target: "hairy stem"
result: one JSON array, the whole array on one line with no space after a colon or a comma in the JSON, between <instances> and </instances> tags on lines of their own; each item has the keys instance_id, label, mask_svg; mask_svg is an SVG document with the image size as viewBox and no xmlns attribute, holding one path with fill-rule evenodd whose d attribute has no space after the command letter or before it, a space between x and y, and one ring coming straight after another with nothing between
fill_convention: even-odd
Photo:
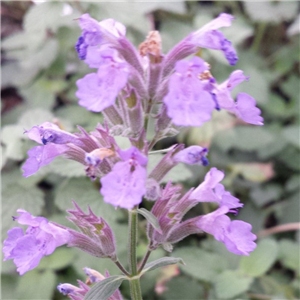
<instances>
[{"instance_id":1,"label":"hairy stem","mask_svg":"<svg viewBox=\"0 0 300 300\"><path fill-rule=\"evenodd\" d=\"M127 276L131 276L130 275L126 269L124 267L119 261L116 261L114 262L116 265L122 272L124 274Z\"/></svg>"},{"instance_id":2,"label":"hairy stem","mask_svg":"<svg viewBox=\"0 0 300 300\"><path fill-rule=\"evenodd\" d=\"M137 239L137 229L138 221L137 210L136 212L137 207L136 206L133 210L129 210L129 261L130 273L130 277L134 277L138 274L137 265L137 257L136 253ZM142 296L141 292L140 281L139 277L137 277L129 281L130 283L130 288L131 296L132 300L142 300Z\"/></svg>"}]
</instances>

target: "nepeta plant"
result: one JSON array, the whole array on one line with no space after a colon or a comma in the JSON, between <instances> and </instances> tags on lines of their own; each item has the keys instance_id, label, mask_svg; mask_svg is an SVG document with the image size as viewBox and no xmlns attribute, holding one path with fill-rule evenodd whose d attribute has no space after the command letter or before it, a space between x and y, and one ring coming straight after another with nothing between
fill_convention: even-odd
<instances>
[{"instance_id":1,"label":"nepeta plant","mask_svg":"<svg viewBox=\"0 0 300 300\"><path fill-rule=\"evenodd\" d=\"M195 54L203 47L222 51L230 64L234 65L238 59L235 51L231 44L218 29L232 25L233 16L223 13L202 28L186 37L166 55L162 55L160 35L157 31L152 31L137 51L125 36L126 28L121 24L111 19L98 22L85 13L78 21L83 32L75 46L80 59L96 70L77 81L79 104L92 112L102 112L105 120L103 125L98 124L94 131L89 133L78 125L79 133L68 133L55 124L47 122L26 131L28 138L40 144L28 151L28 158L23 167L25 177L31 176L58 156L77 161L83 165L87 176L94 180L100 177L101 187L100 191L105 202L129 211L129 270L119 262L116 251L116 243L112 229L102 216L98 217L89 209L88 215L73 201L75 209L69 211L68 219L79 227L78 231L53 223L42 217L35 217L22 209L18 209L19 216L13 218L20 224L29 226L25 232L19 226L8 231L8 237L4 242L4 260L13 259L20 275L36 267L43 256L49 255L58 247L65 244L69 247L76 247L96 257L112 259L124 275L102 275L95 270L84 268L88 278L88 284L79 281L79 288L67 283L58 285L58 290L72 299L123 299L118 289L123 280L129 280L132 299L141 299L140 278L144 273L158 267L181 262L179 258L165 257L147 264L150 253L161 246L171 253L174 244L192 234L209 233L217 240L225 244L228 250L239 255L247 255L256 248L255 236L251 231L251 225L242 221L231 221L227 214L237 212L243 205L239 199L230 194L221 183L225 173L212 167L200 185L183 194L180 187L169 182L164 186L160 185L162 180L173 167L180 163L208 166L207 149L199 146L186 147L180 143L164 151L165 155L151 172L147 172L148 156L153 154L152 148L159 140L177 134L180 126L199 126L210 120L213 110L225 109L245 122L256 125L263 125L263 119L254 99L249 94L239 93L235 101L231 95L231 89L248 78L239 70L233 71L225 82L218 84L211 73L209 64ZM138 213L147 219L148 250L143 260L138 264L136 254ZM216 211L190 219L183 220L186 213L200 202L215 202L220 206ZM115 139L118 134L130 139L131 147L125 150L120 149ZM151 211L139 207L143 200L155 202ZM152 137L148 128L150 121L156 129Z\"/></svg>"}]
</instances>

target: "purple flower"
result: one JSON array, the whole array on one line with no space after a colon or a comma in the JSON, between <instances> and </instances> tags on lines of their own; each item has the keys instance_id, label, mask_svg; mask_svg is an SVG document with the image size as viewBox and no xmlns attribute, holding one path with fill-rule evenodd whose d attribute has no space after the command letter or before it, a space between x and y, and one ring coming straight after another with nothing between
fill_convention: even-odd
<instances>
[{"instance_id":1,"label":"purple flower","mask_svg":"<svg viewBox=\"0 0 300 300\"><path fill-rule=\"evenodd\" d=\"M86 284L79 280L77 280L80 287L77 287L71 284L67 283L60 283L57 287L58 291L64 295L67 295L70 299L75 300L83 300L86 294L90 289L90 287Z\"/></svg>"},{"instance_id":2,"label":"purple flower","mask_svg":"<svg viewBox=\"0 0 300 300\"><path fill-rule=\"evenodd\" d=\"M233 88L237 85L245 80L248 80L249 77L244 76L243 71L237 70L232 72L228 80L227 80L218 86L213 91L214 94L219 107L227 110L235 114L239 118L248 123L256 125L263 125L263 119L260 115L261 111L256 106L256 100L249 95L245 93L239 93L237 96L237 101L235 102L230 93Z\"/></svg>"},{"instance_id":3,"label":"purple flower","mask_svg":"<svg viewBox=\"0 0 300 300\"><path fill-rule=\"evenodd\" d=\"M42 167L52 162L55 157L61 155L65 158L74 160L86 166L86 174L93 179L100 177L108 173L111 169L111 165L116 161L113 149L119 149L113 137L109 135L108 127L104 130L100 124L96 128L97 131L89 134L82 128L78 126L81 133L72 134L60 129L59 127L51 123L45 122L39 126L35 126L26 132L29 138L45 146L36 146L28 151L29 158L26 161L22 168L24 171L23 176L27 177L32 175ZM112 159L112 162L107 161Z\"/></svg>"},{"instance_id":4,"label":"purple flower","mask_svg":"<svg viewBox=\"0 0 300 300\"><path fill-rule=\"evenodd\" d=\"M23 175L24 177L28 177L34 174L42 167L46 165L47 165L53 161L55 157L59 156L66 152L67 148L65 145L61 145L49 144L50 145L41 146L37 146L29 150L27 153L29 157L28 158L22 167L23 172L24 171Z\"/></svg>"},{"instance_id":5,"label":"purple flower","mask_svg":"<svg viewBox=\"0 0 300 300\"><path fill-rule=\"evenodd\" d=\"M217 30L222 27L227 27L231 26L231 23L234 18L230 14L221 13L218 17L207 24L198 30L194 32L189 35L175 46L166 56L164 60L163 69L163 76L169 75L172 71L176 62L198 52L200 48L207 48L212 49L219 50L223 51L224 55L231 65L233 65L237 62L238 58L235 50L232 46L230 41L229 41L224 37L223 33Z\"/></svg>"},{"instance_id":6,"label":"purple flower","mask_svg":"<svg viewBox=\"0 0 300 300\"><path fill-rule=\"evenodd\" d=\"M136 147L132 147L124 151L120 151L119 155L123 161L117 162L110 173L101 178L102 187L100 191L104 197L104 201L111 204L116 207L120 207L128 209L132 209L134 206L139 204L142 200L143 195L146 193L146 181L147 173L144 166L147 164L147 159Z\"/></svg>"},{"instance_id":7,"label":"purple flower","mask_svg":"<svg viewBox=\"0 0 300 300\"><path fill-rule=\"evenodd\" d=\"M213 167L206 175L204 181L191 193L190 198L198 202L216 202L220 204L220 206L226 206L230 209L238 208L243 206L239 199L231 195L230 192L226 191L223 185L219 183L224 177L224 173Z\"/></svg>"},{"instance_id":8,"label":"purple flower","mask_svg":"<svg viewBox=\"0 0 300 300\"><path fill-rule=\"evenodd\" d=\"M235 50L232 46L230 40L229 42L221 32L216 29L223 27L227 27L231 26L231 23L234 17L228 14L222 13L218 17L207 24L201 28L197 31L191 34L190 38L192 43L199 47L212 49L219 50L223 51L226 58L231 65L235 65L238 60L238 58Z\"/></svg>"},{"instance_id":9,"label":"purple flower","mask_svg":"<svg viewBox=\"0 0 300 300\"><path fill-rule=\"evenodd\" d=\"M209 92L205 91L205 86L198 77L202 73L208 69L208 67L202 59L198 57L194 57L189 61L177 61L175 68L175 73L171 75L169 83L169 91L163 100L167 107L167 113L175 125L184 126L200 126L211 118L211 114L215 106L215 104Z\"/></svg>"},{"instance_id":10,"label":"purple flower","mask_svg":"<svg viewBox=\"0 0 300 300\"><path fill-rule=\"evenodd\" d=\"M67 283L60 283L57 287L58 291L64 295L67 295L70 299L75 300L84 300L87 293L90 289L89 285L90 285L96 282L99 282L109 277L110 277L110 275L108 271L105 272L105 276L104 276L100 273L92 269L86 267L84 270L87 276L88 276L86 280L86 284L79 280L77 280L79 285L79 287L74 286L74 285ZM107 299L110 300L121 300L123 299L119 289L118 289Z\"/></svg>"},{"instance_id":11,"label":"purple flower","mask_svg":"<svg viewBox=\"0 0 300 300\"><path fill-rule=\"evenodd\" d=\"M62 130L56 125L52 123L48 122L45 122L41 124L42 125L32 127L30 130L26 131L25 132L30 139L35 141L40 144L44 144L45 145L50 143L57 144L62 144L71 143L75 144L82 145L78 140L78 137L66 131Z\"/></svg>"},{"instance_id":12,"label":"purple flower","mask_svg":"<svg viewBox=\"0 0 300 300\"><path fill-rule=\"evenodd\" d=\"M229 208L225 206L221 206L220 208L213 212L209 214L200 217L196 222L198 227L202 230L214 236L216 240L223 242L229 251L239 255L248 255L257 247L253 240L256 240L256 236L251 232L252 226L246 222L235 220L237 221L231 221L229 217L224 214L229 213Z\"/></svg>"},{"instance_id":13,"label":"purple flower","mask_svg":"<svg viewBox=\"0 0 300 300\"><path fill-rule=\"evenodd\" d=\"M104 279L105 279L105 275L104 277L102 274L95 270L90 268L85 267L84 269L83 267L83 269L85 273L88 277L88 281L89 283L93 283L98 282Z\"/></svg>"},{"instance_id":14,"label":"purple flower","mask_svg":"<svg viewBox=\"0 0 300 300\"><path fill-rule=\"evenodd\" d=\"M192 165L195 164L203 165L204 166L208 166L209 162L206 156L208 154L208 150L207 148L203 148L199 146L191 146L187 148L174 155L174 159L175 161L184 163Z\"/></svg>"},{"instance_id":15,"label":"purple flower","mask_svg":"<svg viewBox=\"0 0 300 300\"><path fill-rule=\"evenodd\" d=\"M77 81L78 90L75 95L80 99L79 104L87 109L95 112L99 112L115 103L116 98L121 89L124 88L127 82L129 69L127 63L123 60L119 58L116 50L110 49L109 51L106 49L100 53L103 60L103 62L100 66L97 73L88 74L83 78Z\"/></svg>"},{"instance_id":16,"label":"purple flower","mask_svg":"<svg viewBox=\"0 0 300 300\"><path fill-rule=\"evenodd\" d=\"M71 143L78 146L83 146L82 142L79 140L77 136L60 129L58 126L49 122L44 122L39 126L35 126L25 132L30 139L45 146L37 146L29 150L27 153L29 157L26 161L22 168L24 172L22 176L28 177L32 175L38 171L42 167L52 162L55 157L65 154L69 147L65 144Z\"/></svg>"},{"instance_id":17,"label":"purple flower","mask_svg":"<svg viewBox=\"0 0 300 300\"><path fill-rule=\"evenodd\" d=\"M125 36L126 32L125 26L118 22L112 19L107 19L100 22L96 21L95 19L91 18L89 14L85 14L80 17L79 23L82 30L82 34L79 38L75 46L76 51L77 50L79 58L82 60L86 59L88 53L91 48L102 45L107 44L114 44L115 40L119 37Z\"/></svg>"},{"instance_id":18,"label":"purple flower","mask_svg":"<svg viewBox=\"0 0 300 300\"><path fill-rule=\"evenodd\" d=\"M29 213L24 210L20 209L16 211L21 215L14 218L20 225L28 225L25 235L22 228L16 227L8 231L8 237L4 242L3 252L4 254L4 260L12 259L17 267L17 270L21 276L28 271L36 267L43 256L49 255L54 252L55 248L67 243L69 239L69 233L65 230L56 226L48 221L46 218L40 217L34 217Z\"/></svg>"}]
</instances>

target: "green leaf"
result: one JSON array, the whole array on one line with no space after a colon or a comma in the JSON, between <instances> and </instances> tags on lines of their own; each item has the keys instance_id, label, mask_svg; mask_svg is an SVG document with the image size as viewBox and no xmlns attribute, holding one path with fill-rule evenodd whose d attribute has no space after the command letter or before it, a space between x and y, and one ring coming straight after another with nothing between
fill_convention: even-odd
<instances>
[{"instance_id":1,"label":"green leaf","mask_svg":"<svg viewBox=\"0 0 300 300\"><path fill-rule=\"evenodd\" d=\"M58 174L58 175L70 178L77 177L85 177L86 175L85 171L84 170L84 166L78 162L60 157L56 157L52 163L46 166L41 169L35 174L36 176L43 175L50 173Z\"/></svg>"},{"instance_id":2,"label":"green leaf","mask_svg":"<svg viewBox=\"0 0 300 300\"><path fill-rule=\"evenodd\" d=\"M244 178L253 182L264 182L269 180L274 176L273 165L270 163L236 163L234 164L230 164L229 167L232 171L233 173L242 175Z\"/></svg>"},{"instance_id":3,"label":"green leaf","mask_svg":"<svg viewBox=\"0 0 300 300\"><path fill-rule=\"evenodd\" d=\"M166 183L171 180L173 181L171 182L179 182L186 181L192 178L193 177L193 173L192 172L185 164L181 163L180 163L177 165L163 178L162 183Z\"/></svg>"},{"instance_id":4,"label":"green leaf","mask_svg":"<svg viewBox=\"0 0 300 300\"><path fill-rule=\"evenodd\" d=\"M247 291L252 283L253 282L253 278L240 274L238 271L234 270L226 270L217 276L215 280L215 284L216 294L218 297L218 299L232 299L242 293Z\"/></svg>"},{"instance_id":5,"label":"green leaf","mask_svg":"<svg viewBox=\"0 0 300 300\"><path fill-rule=\"evenodd\" d=\"M49 109L49 110L55 105L56 93L55 95L56 90L53 89L53 86L51 81L43 79L38 79L40 80L35 81L32 85L24 87L25 88L20 89L20 93L24 98L26 101L28 106L34 108L40 107L45 109ZM36 119L32 118L31 122L34 122L35 120ZM42 123L42 122L37 123L37 122L33 125L36 125ZM52 120L53 116L50 117L49 121ZM41 117L37 115L37 116L40 121ZM44 122L48 120L46 120L42 121ZM47 113L50 114L50 112ZM29 119L28 116L27 119Z\"/></svg>"},{"instance_id":6,"label":"green leaf","mask_svg":"<svg viewBox=\"0 0 300 300\"><path fill-rule=\"evenodd\" d=\"M299 274L300 272L299 255L300 251L299 244L290 240L286 239L284 239L279 241L279 258L285 267L297 271Z\"/></svg>"},{"instance_id":7,"label":"green leaf","mask_svg":"<svg viewBox=\"0 0 300 300\"><path fill-rule=\"evenodd\" d=\"M260 209L254 205L250 202L247 202L243 208L239 213L239 219L251 224L253 232L257 232L263 229L263 226L265 222L266 214L262 209Z\"/></svg>"},{"instance_id":8,"label":"green leaf","mask_svg":"<svg viewBox=\"0 0 300 300\"><path fill-rule=\"evenodd\" d=\"M38 69L34 67L29 69L25 69L21 66L19 62L13 61L14 62L9 62L2 66L2 88L7 87L15 86L18 87L24 86L30 83L30 82L37 74L39 70ZM25 72L26 76L23 76ZM15 108L18 109L18 107Z\"/></svg>"},{"instance_id":9,"label":"green leaf","mask_svg":"<svg viewBox=\"0 0 300 300\"><path fill-rule=\"evenodd\" d=\"M240 256L233 253L229 251L228 250L224 244L214 239L210 238L210 239L203 240L201 243L201 247L202 249L207 251L208 252L214 253L221 256L227 263L227 269L237 269L239 264L240 258Z\"/></svg>"},{"instance_id":10,"label":"green leaf","mask_svg":"<svg viewBox=\"0 0 300 300\"><path fill-rule=\"evenodd\" d=\"M126 137L120 136L116 136L114 137L119 147L123 150L130 148L131 145L129 139Z\"/></svg>"},{"instance_id":11,"label":"green leaf","mask_svg":"<svg viewBox=\"0 0 300 300\"><path fill-rule=\"evenodd\" d=\"M44 3L40 3L39 5L32 5L26 14L24 20L24 28L27 35L31 38L31 42L35 41L38 46L46 36L46 31L50 29L53 33L61 26L65 25L72 26L72 20L78 16L76 13L72 14L73 9L67 4L71 9L70 13L64 13L64 8L66 8L66 4L57 2L48 2Z\"/></svg>"},{"instance_id":12,"label":"green leaf","mask_svg":"<svg viewBox=\"0 0 300 300\"><path fill-rule=\"evenodd\" d=\"M299 191L297 191L291 196L286 198L285 201L279 202L276 206L276 218L278 218L280 224L284 224L296 222L300 222L299 215L300 208L299 197Z\"/></svg>"},{"instance_id":13,"label":"green leaf","mask_svg":"<svg viewBox=\"0 0 300 300\"><path fill-rule=\"evenodd\" d=\"M236 118L224 110L220 111L213 111L212 116L212 120L203 124L201 127L186 128L180 132L178 138L180 142L184 142L185 138L189 144L194 144L204 146L208 148L212 140L217 133L226 130L234 125Z\"/></svg>"},{"instance_id":14,"label":"green leaf","mask_svg":"<svg viewBox=\"0 0 300 300\"><path fill-rule=\"evenodd\" d=\"M162 295L163 299L172 300L194 300L205 299L205 292L203 286L204 285L199 284L199 282L192 278L185 276L181 275L171 279L169 282L166 282L166 288ZM187 288L182 288L185 287Z\"/></svg>"},{"instance_id":15,"label":"green leaf","mask_svg":"<svg viewBox=\"0 0 300 300\"><path fill-rule=\"evenodd\" d=\"M232 26L223 29L224 35L227 37L225 38L229 40L234 44L232 45L237 45L241 43L246 39L252 36L254 32L254 28L251 26L241 18L239 16L234 22Z\"/></svg>"},{"instance_id":16,"label":"green leaf","mask_svg":"<svg viewBox=\"0 0 300 300\"><path fill-rule=\"evenodd\" d=\"M0 156L1 154L0 165L0 169L2 169L5 165L7 161L7 157L5 152L5 148L1 143L0 148L1 146L1 151Z\"/></svg>"},{"instance_id":17,"label":"green leaf","mask_svg":"<svg viewBox=\"0 0 300 300\"><path fill-rule=\"evenodd\" d=\"M5 146L4 151L4 156L6 159L8 158L19 161L23 159L25 154L24 152L22 138L24 137L23 135L24 129L19 125L7 125L5 126L4 126L1 132L2 138L2 142Z\"/></svg>"},{"instance_id":18,"label":"green leaf","mask_svg":"<svg viewBox=\"0 0 300 300\"><path fill-rule=\"evenodd\" d=\"M279 200L282 194L282 189L280 185L276 184L270 184L266 186L259 186L256 188L252 189L250 195L253 200L257 206L261 207L272 201L275 201Z\"/></svg>"},{"instance_id":19,"label":"green leaf","mask_svg":"<svg viewBox=\"0 0 300 300\"><path fill-rule=\"evenodd\" d=\"M258 279L259 283L263 289L264 293L266 294L275 295L281 292L282 290L282 284L284 284L284 277L283 279L280 273L281 280L281 285L278 281L273 277L266 275L262 276Z\"/></svg>"},{"instance_id":20,"label":"green leaf","mask_svg":"<svg viewBox=\"0 0 300 300\"><path fill-rule=\"evenodd\" d=\"M180 266L180 269L185 273L195 278L206 281L212 282L219 273L224 270L228 267L227 261L223 259L221 255L202 250L198 247L182 247L173 251L173 255L182 257L187 266Z\"/></svg>"},{"instance_id":21,"label":"green leaf","mask_svg":"<svg viewBox=\"0 0 300 300\"><path fill-rule=\"evenodd\" d=\"M157 230L160 232L161 232L161 229L159 223L157 219L151 212L144 208L139 208L141 209L137 209L137 212L146 218L149 223Z\"/></svg>"},{"instance_id":22,"label":"green leaf","mask_svg":"<svg viewBox=\"0 0 300 300\"><path fill-rule=\"evenodd\" d=\"M267 147L276 137L265 129L260 127L244 126L242 127L236 127L222 132L217 134L214 141L219 147L225 151L227 151L234 148L245 151L256 151L261 148Z\"/></svg>"},{"instance_id":23,"label":"green leaf","mask_svg":"<svg viewBox=\"0 0 300 300\"><path fill-rule=\"evenodd\" d=\"M296 147L290 146L291 147L286 147L284 150L279 153L278 154L276 158L286 165L288 167L293 170L300 171L300 151Z\"/></svg>"},{"instance_id":24,"label":"green leaf","mask_svg":"<svg viewBox=\"0 0 300 300\"><path fill-rule=\"evenodd\" d=\"M260 149L258 149L257 153L259 158L263 160L265 160L271 157L273 157L282 151L287 147L287 145L286 141L277 134L278 138Z\"/></svg>"},{"instance_id":25,"label":"green leaf","mask_svg":"<svg viewBox=\"0 0 300 300\"><path fill-rule=\"evenodd\" d=\"M257 248L247 257L243 256L240 262L240 269L247 275L254 277L258 277L266 273L276 261L278 253L278 245L274 240L266 239L261 241L257 244Z\"/></svg>"},{"instance_id":26,"label":"green leaf","mask_svg":"<svg viewBox=\"0 0 300 300\"><path fill-rule=\"evenodd\" d=\"M193 29L192 25L187 23L188 22L183 22L167 19L162 22L160 29L160 33L161 35L163 48L164 52L168 51L193 31Z\"/></svg>"},{"instance_id":27,"label":"green leaf","mask_svg":"<svg viewBox=\"0 0 300 300\"><path fill-rule=\"evenodd\" d=\"M170 257L164 257L162 258L161 258L146 264L142 272L143 274L149 271L155 270L155 269L166 266L179 263L183 265L185 265L184 261L180 258Z\"/></svg>"},{"instance_id":28,"label":"green leaf","mask_svg":"<svg viewBox=\"0 0 300 300\"><path fill-rule=\"evenodd\" d=\"M78 178L74 179L68 179L62 182L58 187L56 191L55 200L56 205L64 211L73 207L72 200L75 200L78 205L80 206L83 211L87 210L88 206L90 206L94 213L104 218L108 223L117 219L119 215L113 206L104 202L102 196L99 191L99 188L95 188L93 183L87 178Z\"/></svg>"},{"instance_id":29,"label":"green leaf","mask_svg":"<svg viewBox=\"0 0 300 300\"><path fill-rule=\"evenodd\" d=\"M42 47L37 51L36 51L33 56L33 53L29 53L20 63L21 67L25 69L29 69L32 68L38 70L40 70L49 67L51 63L55 60L58 50L58 44L56 40L54 39L48 39L46 43L44 43Z\"/></svg>"},{"instance_id":30,"label":"green leaf","mask_svg":"<svg viewBox=\"0 0 300 300\"><path fill-rule=\"evenodd\" d=\"M5 38L2 43L2 49L7 51L10 50L15 49L19 49L25 47L27 43L27 37L25 33L23 32L18 32L16 33L11 35Z\"/></svg>"},{"instance_id":31,"label":"green leaf","mask_svg":"<svg viewBox=\"0 0 300 300\"><path fill-rule=\"evenodd\" d=\"M300 189L299 183L300 181L300 175L293 175L293 176L289 178L285 185L285 187L286 191L290 192L292 191L296 191Z\"/></svg>"},{"instance_id":32,"label":"green leaf","mask_svg":"<svg viewBox=\"0 0 300 300\"><path fill-rule=\"evenodd\" d=\"M298 148L300 148L300 130L299 125L291 125L293 126L288 126L283 129L283 136L286 140L289 143L297 147Z\"/></svg>"},{"instance_id":33,"label":"green leaf","mask_svg":"<svg viewBox=\"0 0 300 300\"><path fill-rule=\"evenodd\" d=\"M292 1L288 1L276 2L275 3L267 1L267 2L262 1L258 2L252 1L244 1L244 4L246 11L253 21L257 21L274 23L278 23L284 20L291 20L297 13L297 2Z\"/></svg>"},{"instance_id":34,"label":"green leaf","mask_svg":"<svg viewBox=\"0 0 300 300\"><path fill-rule=\"evenodd\" d=\"M290 26L287 31L287 35L290 36L296 35L300 33L300 13L298 16Z\"/></svg>"},{"instance_id":35,"label":"green leaf","mask_svg":"<svg viewBox=\"0 0 300 300\"><path fill-rule=\"evenodd\" d=\"M42 207L44 204L44 200L43 202L44 195L42 191L35 187L24 187L17 183L12 183L9 185L5 186L2 192L2 227L3 237L5 231L16 225L13 223L12 216L17 215L16 210L21 208L29 212L33 215L38 216L41 212Z\"/></svg>"},{"instance_id":36,"label":"green leaf","mask_svg":"<svg viewBox=\"0 0 300 300\"><path fill-rule=\"evenodd\" d=\"M50 255L43 258L37 268L37 270L59 270L63 269L72 264L76 257L76 253L78 253L75 249L63 247L61 247L57 249L56 248L55 252Z\"/></svg>"},{"instance_id":37,"label":"green leaf","mask_svg":"<svg viewBox=\"0 0 300 300\"><path fill-rule=\"evenodd\" d=\"M48 121L51 122L54 117L52 113L46 110L38 108L34 108L36 109L31 109L24 112L20 118L18 123L23 129L23 134L24 130L24 129L28 130L32 128L34 126L36 126Z\"/></svg>"},{"instance_id":38,"label":"green leaf","mask_svg":"<svg viewBox=\"0 0 300 300\"><path fill-rule=\"evenodd\" d=\"M56 281L56 277L53 271L49 270L42 272L37 271L39 270L32 270L20 277L19 282L17 288L17 295L18 295L17 299L52 299L52 295L55 287Z\"/></svg>"},{"instance_id":39,"label":"green leaf","mask_svg":"<svg viewBox=\"0 0 300 300\"><path fill-rule=\"evenodd\" d=\"M169 181L170 180L172 180L172 182L179 182L187 180L191 178L192 178L193 174L191 170L184 164L180 163L173 168L169 172L163 179L162 182L165 183ZM148 163L147 167L149 174L160 161L163 157L165 155L158 153L151 155L148 158Z\"/></svg>"},{"instance_id":40,"label":"green leaf","mask_svg":"<svg viewBox=\"0 0 300 300\"><path fill-rule=\"evenodd\" d=\"M111 276L94 285L88 292L83 299L88 300L99 300L99 299L103 300L107 300L119 287L124 280L126 278L123 276Z\"/></svg>"},{"instance_id":41,"label":"green leaf","mask_svg":"<svg viewBox=\"0 0 300 300\"><path fill-rule=\"evenodd\" d=\"M11 275L14 271L15 273L15 267L11 273L11 274L2 274L4 273L2 270L1 279L1 298L4 299L17 299L17 294L16 287L21 276L15 276ZM4 266L5 266L7 262L5 262Z\"/></svg>"},{"instance_id":42,"label":"green leaf","mask_svg":"<svg viewBox=\"0 0 300 300\"><path fill-rule=\"evenodd\" d=\"M235 87L233 92L233 96L238 95L238 93L242 92L246 93L250 95L257 101L258 105L263 104L268 102L270 94L268 76L263 72L259 68L260 61L255 59L255 54L251 53L247 53L246 55L240 57L240 63L238 67L242 69L245 75L250 77L249 81L243 83ZM249 65L249 61L254 62Z\"/></svg>"},{"instance_id":43,"label":"green leaf","mask_svg":"<svg viewBox=\"0 0 300 300\"><path fill-rule=\"evenodd\" d=\"M67 120L71 121L73 125L79 125L83 127L87 130L89 129L93 131L96 126L98 122L102 123L103 122L103 118L102 114L93 113L80 106L76 105L71 105L65 106L56 111L56 116L61 119L63 120Z\"/></svg>"}]
</instances>

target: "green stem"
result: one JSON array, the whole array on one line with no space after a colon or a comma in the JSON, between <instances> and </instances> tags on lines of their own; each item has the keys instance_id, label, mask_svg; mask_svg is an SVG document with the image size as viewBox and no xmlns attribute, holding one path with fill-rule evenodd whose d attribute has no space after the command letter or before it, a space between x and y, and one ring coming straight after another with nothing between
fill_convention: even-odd
<instances>
[{"instance_id":1,"label":"green stem","mask_svg":"<svg viewBox=\"0 0 300 300\"><path fill-rule=\"evenodd\" d=\"M258 26L257 34L256 34L255 38L251 47L252 50L255 54L259 49L259 47L265 32L267 24L266 22L261 22Z\"/></svg>"},{"instance_id":2,"label":"green stem","mask_svg":"<svg viewBox=\"0 0 300 300\"><path fill-rule=\"evenodd\" d=\"M149 257L152 251L149 249L148 250L143 259L140 265L138 272L139 273L141 272L146 264Z\"/></svg>"},{"instance_id":3,"label":"green stem","mask_svg":"<svg viewBox=\"0 0 300 300\"><path fill-rule=\"evenodd\" d=\"M129 260L130 276L136 278L129 280L130 284L130 288L131 296L132 300L142 300L142 296L141 292L140 281L139 277L134 277L138 274L137 265L137 257L136 253L137 239L138 218L136 210L137 206L132 210L129 210Z\"/></svg>"},{"instance_id":4,"label":"green stem","mask_svg":"<svg viewBox=\"0 0 300 300\"><path fill-rule=\"evenodd\" d=\"M129 266L131 275L134 276L137 274L137 259L136 255L137 237L137 215L136 208L133 209L135 210L129 211Z\"/></svg>"},{"instance_id":5,"label":"green stem","mask_svg":"<svg viewBox=\"0 0 300 300\"><path fill-rule=\"evenodd\" d=\"M138 277L137 279L131 280L129 281L130 285L130 289L131 297L132 300L142 300L142 296L140 284L140 280Z\"/></svg>"},{"instance_id":6,"label":"green stem","mask_svg":"<svg viewBox=\"0 0 300 300\"><path fill-rule=\"evenodd\" d=\"M118 260L114 262L116 265L123 273L124 274L127 276L131 276L130 275L120 262Z\"/></svg>"}]
</instances>

